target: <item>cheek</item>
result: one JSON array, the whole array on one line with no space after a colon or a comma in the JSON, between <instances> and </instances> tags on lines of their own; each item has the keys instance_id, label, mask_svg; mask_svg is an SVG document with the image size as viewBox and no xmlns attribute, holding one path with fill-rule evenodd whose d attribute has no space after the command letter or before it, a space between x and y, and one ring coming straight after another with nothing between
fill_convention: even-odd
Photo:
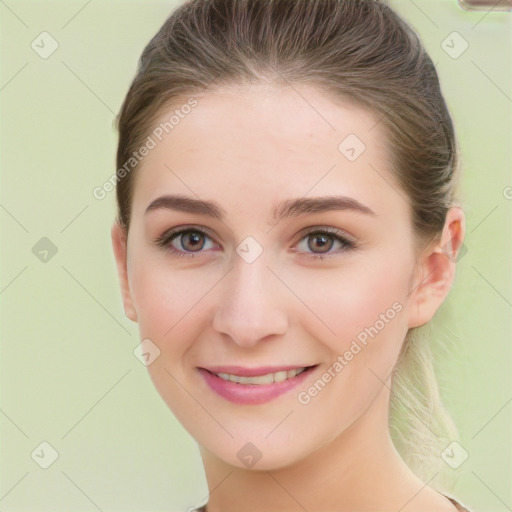
<instances>
[{"instance_id":1,"label":"cheek","mask_svg":"<svg viewBox=\"0 0 512 512\"><path fill-rule=\"evenodd\" d=\"M386 265L381 262L368 268L357 280L353 288L354 292L343 296L340 300L346 312L344 316L347 327L346 333L339 345L339 351L344 350L347 357L352 359L350 372L355 380L365 384L362 388L370 389L375 386L380 389L381 385L389 378L398 358L402 344L408 330L407 313L410 261L396 262L392 265ZM341 317L337 326L342 331L344 323Z\"/></svg>"},{"instance_id":2,"label":"cheek","mask_svg":"<svg viewBox=\"0 0 512 512\"><path fill-rule=\"evenodd\" d=\"M369 261L358 261L328 272L319 272L304 279L297 277L294 284L298 294L302 293L309 308L321 318L323 327L312 314L303 315L302 327L306 329L310 337L328 349L328 355L325 359L325 379L333 383L326 386L329 390L323 396L327 402L332 404L334 414L341 425L360 415L373 400L391 374L397 360L407 329L407 301L410 261L394 261L392 265L381 257L373 263ZM321 407L322 398L312 407ZM334 404L345 404L342 411Z\"/></svg>"},{"instance_id":3,"label":"cheek","mask_svg":"<svg viewBox=\"0 0 512 512\"><path fill-rule=\"evenodd\" d=\"M397 333L403 333L407 328L405 313L408 299L410 261L394 261L392 266L383 258L372 260L368 259L364 261L355 259L337 268L325 269L310 269L291 272L284 278L305 305L298 304L293 313L310 332L314 338L319 338L333 350L339 352L348 349L351 341L359 336L363 340L369 336L368 331L375 335L375 326L380 337L394 339Z\"/></svg>"},{"instance_id":4,"label":"cheek","mask_svg":"<svg viewBox=\"0 0 512 512\"><path fill-rule=\"evenodd\" d=\"M142 337L154 338L161 350L178 350L182 344L192 337L199 324L200 318L204 316L204 304L202 300L214 286L217 280L214 271L209 273L204 271L176 269L164 262L139 259L137 263L133 265L131 287L134 304L137 313L140 332ZM179 332L183 333L186 326L187 336L176 336Z\"/></svg>"},{"instance_id":5,"label":"cheek","mask_svg":"<svg viewBox=\"0 0 512 512\"><path fill-rule=\"evenodd\" d=\"M194 401L185 390L189 388L187 369L187 356L196 341L207 327L208 315L205 311L207 295L218 279L212 278L213 271L209 275L196 270L177 270L168 264L142 257L132 267L131 289L138 320L140 339L149 339L158 347L160 354L147 368L150 377L157 391L179 420L185 423L200 414Z\"/></svg>"},{"instance_id":6,"label":"cheek","mask_svg":"<svg viewBox=\"0 0 512 512\"><path fill-rule=\"evenodd\" d=\"M359 270L332 272L308 281L316 283L311 287L307 302L309 306L335 334L324 328L320 332L317 319L305 320L302 324L311 337L328 349L328 355L325 361L323 379L327 383L325 389L321 383L314 389L303 389L300 403L309 403L305 409L321 411L327 405L332 412L333 423L340 429L346 428L368 408L389 378L397 360L407 330L406 305L408 286L406 267L401 265L391 268L378 265Z\"/></svg>"}]
</instances>

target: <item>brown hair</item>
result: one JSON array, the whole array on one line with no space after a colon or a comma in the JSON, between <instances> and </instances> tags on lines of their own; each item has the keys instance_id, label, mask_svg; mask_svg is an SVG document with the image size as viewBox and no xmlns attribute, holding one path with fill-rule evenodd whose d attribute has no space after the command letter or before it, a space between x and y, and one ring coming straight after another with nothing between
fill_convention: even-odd
<instances>
[{"instance_id":1,"label":"brown hair","mask_svg":"<svg viewBox=\"0 0 512 512\"><path fill-rule=\"evenodd\" d=\"M347 99L376 114L386 134L392 163L392 172L412 210L415 235L424 241L439 235L453 200L454 179L458 165L458 153L452 120L442 95L436 69L414 30L381 0L188 0L176 9L145 48L141 56L138 71L129 90L118 118L119 140L116 167L122 168L151 132L158 117L167 108L188 96L224 86L264 81L275 84L309 84L319 88L334 98ZM399 361L395 383L402 384L409 405L412 379L421 380L415 384L419 395L411 412L419 422L398 421L399 437L427 443L430 450L436 450L434 442L427 441L430 420L437 410L441 418L443 411L432 375L427 342L413 344L408 335ZM118 220L129 229L134 174L133 170L117 182ZM449 416L445 415L437 426L455 436ZM394 386L391 411L404 407ZM411 466L415 457L402 454Z\"/></svg>"}]
</instances>

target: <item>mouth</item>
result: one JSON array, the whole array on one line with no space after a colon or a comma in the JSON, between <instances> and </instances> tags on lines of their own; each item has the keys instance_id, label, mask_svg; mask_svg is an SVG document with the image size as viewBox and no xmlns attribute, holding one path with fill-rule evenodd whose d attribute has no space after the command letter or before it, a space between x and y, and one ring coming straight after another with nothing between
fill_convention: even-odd
<instances>
[{"instance_id":1,"label":"mouth","mask_svg":"<svg viewBox=\"0 0 512 512\"><path fill-rule=\"evenodd\" d=\"M297 367L286 370L287 369L250 376L241 372L237 373L223 372L215 372L207 370L221 378L227 381L234 382L240 384L265 385L282 382L293 378L305 371L313 366L306 367Z\"/></svg>"},{"instance_id":2,"label":"mouth","mask_svg":"<svg viewBox=\"0 0 512 512\"><path fill-rule=\"evenodd\" d=\"M231 367L197 368L210 389L222 397L234 403L251 405L263 403L273 399L289 391L302 383L319 365L299 366L253 368Z\"/></svg>"}]
</instances>

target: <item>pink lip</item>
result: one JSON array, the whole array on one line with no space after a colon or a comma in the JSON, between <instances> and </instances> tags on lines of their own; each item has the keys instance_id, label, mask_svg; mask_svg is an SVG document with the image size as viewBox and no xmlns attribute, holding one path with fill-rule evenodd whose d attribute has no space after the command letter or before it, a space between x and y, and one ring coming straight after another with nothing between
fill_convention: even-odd
<instances>
[{"instance_id":1,"label":"pink lip","mask_svg":"<svg viewBox=\"0 0 512 512\"><path fill-rule=\"evenodd\" d=\"M309 368L294 378L288 379L282 382L265 385L259 385L241 384L225 380L210 372L221 373L228 373L243 376L251 376L297 368L299 366L291 366L278 369L268 367L264 368L252 369L237 367L216 367L210 371L203 368L197 368L210 388L219 395L231 402L239 404L253 405L265 403L289 391L303 383L309 376L316 366ZM252 373L240 373L240 371L250 372Z\"/></svg>"}]
</instances>

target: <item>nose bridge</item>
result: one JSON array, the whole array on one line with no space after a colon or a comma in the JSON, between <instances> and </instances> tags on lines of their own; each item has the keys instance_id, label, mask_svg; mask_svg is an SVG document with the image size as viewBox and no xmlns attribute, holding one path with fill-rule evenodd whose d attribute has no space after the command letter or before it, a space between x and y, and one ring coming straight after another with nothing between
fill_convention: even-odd
<instances>
[{"instance_id":1,"label":"nose bridge","mask_svg":"<svg viewBox=\"0 0 512 512\"><path fill-rule=\"evenodd\" d=\"M228 335L237 344L245 346L252 346L261 339L273 334L283 334L286 330L288 322L284 304L280 304L279 297L278 282L267 267L266 258L262 255L250 264L241 257L236 256L233 268L226 276L218 306L215 312L213 326L217 331Z\"/></svg>"}]
</instances>

